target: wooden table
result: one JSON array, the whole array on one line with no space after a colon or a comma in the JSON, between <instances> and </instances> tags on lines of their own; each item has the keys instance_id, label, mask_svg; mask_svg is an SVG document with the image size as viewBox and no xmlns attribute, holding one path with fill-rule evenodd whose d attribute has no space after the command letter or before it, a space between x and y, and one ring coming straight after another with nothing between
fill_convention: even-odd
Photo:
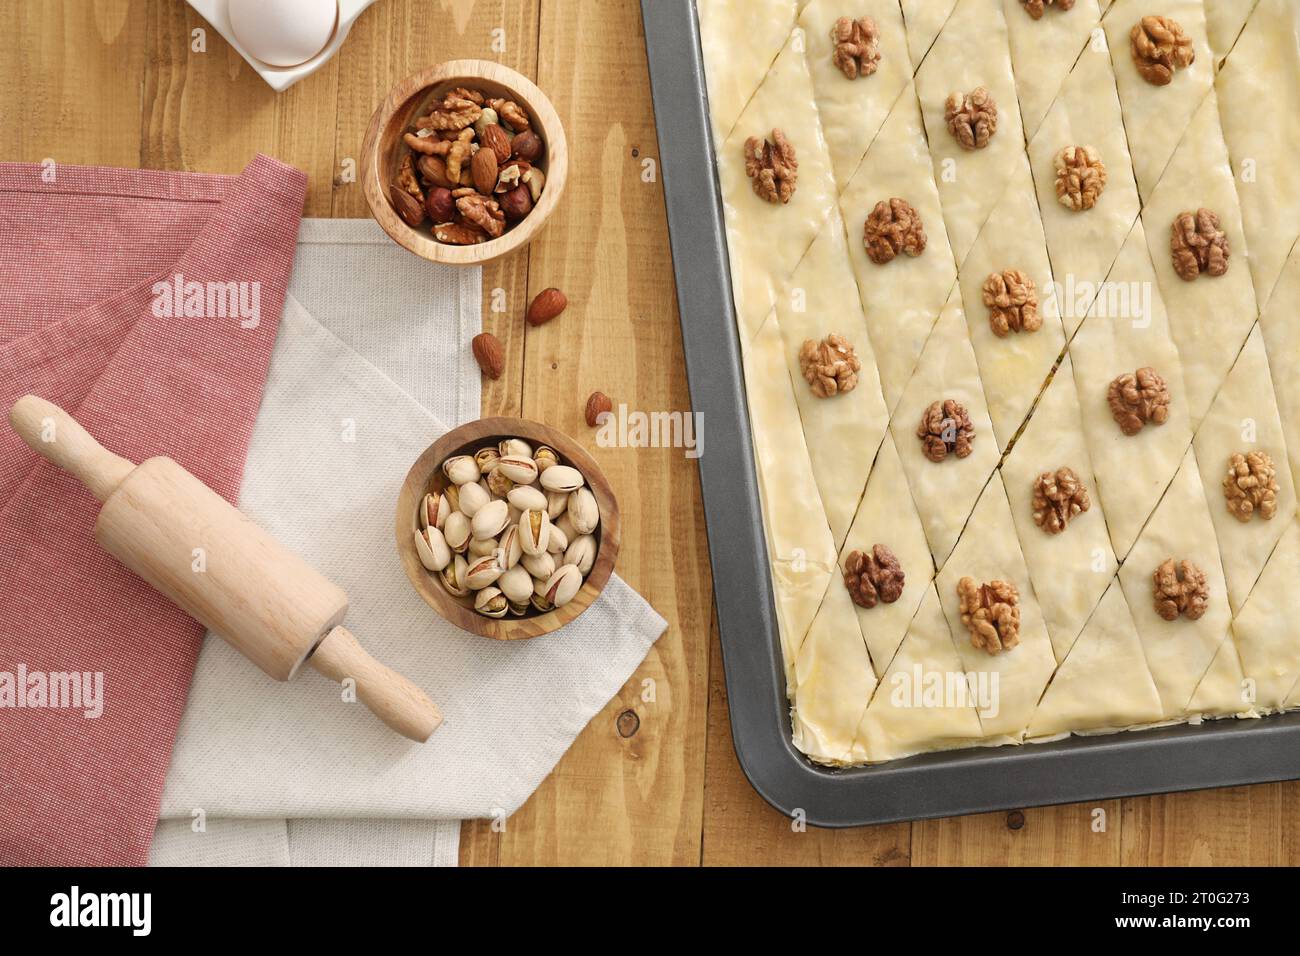
<instances>
[{"instance_id":1,"label":"wooden table","mask_svg":"<svg viewBox=\"0 0 1300 956\"><path fill-rule=\"evenodd\" d=\"M363 14L338 56L315 75L277 96L213 30L206 29L206 52L191 50L206 23L180 0L22 0L7 7L15 19L0 39L0 158L235 173L259 150L294 164L311 176L306 216L364 217L368 212L353 175L369 115L395 81L425 65L460 56L498 59L530 76L549 93L566 125L572 152L570 185L561 209L529 251L484 271L484 327L498 335L508 351L507 374L484 389L484 414L525 415L582 437L584 399L595 388L646 412L689 410L638 2L626 0L383 0ZM1300 784L1287 783L842 831L796 831L749 788L732 753L696 467L679 449L598 448L589 444L619 493L626 530L619 571L671 624L633 678L594 720L529 802L503 825L469 822L462 829L461 862L478 865L555 864L1295 864L1300 861ZM529 296L552 284L566 290L572 304L562 321L528 330L520 318Z\"/></svg>"}]
</instances>

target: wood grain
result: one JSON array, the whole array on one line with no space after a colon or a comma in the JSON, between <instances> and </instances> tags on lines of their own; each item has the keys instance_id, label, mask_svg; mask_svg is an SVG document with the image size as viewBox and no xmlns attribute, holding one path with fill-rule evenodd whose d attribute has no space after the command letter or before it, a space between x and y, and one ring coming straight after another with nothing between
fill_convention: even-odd
<instances>
[{"instance_id":1,"label":"wood grain","mask_svg":"<svg viewBox=\"0 0 1300 956\"><path fill-rule=\"evenodd\" d=\"M633 0L382 0L362 14L338 56L317 73L278 96L209 28L206 54L191 51L191 31L207 25L180 0L21 0L13 29L0 37L0 95L12 110L0 130L0 158L236 172L258 151L268 152L309 172L307 215L368 216L358 180L361 143L371 113L396 81L422 67L453 58L494 58L533 79L548 93L567 128L571 178L563 204L531 249L484 268L483 324L506 348L506 374L483 385L483 413L539 418L585 440L618 493L625 529L618 570L670 622L668 630L613 702L596 717L533 798L507 822L471 821L462 827L461 862L467 865L574 863L868 863L1205 863L1300 863L1300 782L1105 802L1106 831L1093 832L1093 805L1026 810L1017 830L1005 813L853 831L795 831L752 792L732 753L716 636L711 635L712 589L696 468L680 449L599 448L582 420L584 397L596 388L639 411L689 410L661 188L654 167L658 157L638 4ZM521 318L530 294L552 284L565 290L572 304L561 320L528 330Z\"/></svg>"}]
</instances>

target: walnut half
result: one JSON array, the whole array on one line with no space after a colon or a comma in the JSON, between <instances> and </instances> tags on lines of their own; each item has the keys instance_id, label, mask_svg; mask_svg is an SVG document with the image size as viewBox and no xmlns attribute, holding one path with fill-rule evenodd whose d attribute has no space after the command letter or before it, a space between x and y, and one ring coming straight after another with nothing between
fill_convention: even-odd
<instances>
[{"instance_id":1,"label":"walnut half","mask_svg":"<svg viewBox=\"0 0 1300 956\"><path fill-rule=\"evenodd\" d=\"M1075 5L1075 0L1021 0L1028 15L1035 20L1040 19L1044 14L1046 7L1053 6L1062 11L1069 11Z\"/></svg>"},{"instance_id":2,"label":"walnut half","mask_svg":"<svg viewBox=\"0 0 1300 956\"><path fill-rule=\"evenodd\" d=\"M1010 582L995 580L982 585L970 577L962 577L957 584L961 620L970 633L972 645L992 655L1014 648L1019 642L1020 612L1018 605L1018 589Z\"/></svg>"},{"instance_id":3,"label":"walnut half","mask_svg":"<svg viewBox=\"0 0 1300 956\"><path fill-rule=\"evenodd\" d=\"M754 193L767 202L784 204L789 202L796 189L798 164L794 148L780 129L773 128L771 141L756 136L747 138L744 148L746 173L751 180Z\"/></svg>"},{"instance_id":4,"label":"walnut half","mask_svg":"<svg viewBox=\"0 0 1300 956\"><path fill-rule=\"evenodd\" d=\"M857 374L862 367L851 343L842 336L832 333L821 340L809 339L802 344L799 355L801 373L815 395L819 398L826 398L851 391L857 384Z\"/></svg>"},{"instance_id":5,"label":"walnut half","mask_svg":"<svg viewBox=\"0 0 1300 956\"><path fill-rule=\"evenodd\" d=\"M944 461L950 453L959 458L970 456L975 435L966 407L954 400L934 401L925 411L917 431L917 436L921 440L925 456L931 461L937 463Z\"/></svg>"},{"instance_id":6,"label":"walnut half","mask_svg":"<svg viewBox=\"0 0 1300 956\"><path fill-rule=\"evenodd\" d=\"M1168 419L1170 399L1166 381L1151 367L1143 367L1130 374L1120 375L1110 383L1107 394L1108 404L1115 420L1125 435L1131 436L1137 434L1147 422L1162 426Z\"/></svg>"},{"instance_id":7,"label":"walnut half","mask_svg":"<svg viewBox=\"0 0 1300 956\"><path fill-rule=\"evenodd\" d=\"M850 80L872 75L876 70L880 59L879 42L879 32L874 20L867 15L859 18L839 17L832 27L830 36L834 45L832 63Z\"/></svg>"},{"instance_id":8,"label":"walnut half","mask_svg":"<svg viewBox=\"0 0 1300 956\"><path fill-rule=\"evenodd\" d=\"M1186 560L1177 563L1170 557L1160 565L1153 574L1153 593L1156 611L1165 621L1175 621L1180 614L1191 620L1198 620L1205 612L1208 605L1208 585L1205 573L1191 562Z\"/></svg>"},{"instance_id":9,"label":"walnut half","mask_svg":"<svg viewBox=\"0 0 1300 956\"><path fill-rule=\"evenodd\" d=\"M1184 31L1179 23L1171 18L1163 16L1144 16L1130 31L1131 56L1139 74L1148 82L1161 87L1170 83L1176 70L1190 66L1194 62L1195 53L1191 38Z\"/></svg>"},{"instance_id":10,"label":"walnut half","mask_svg":"<svg viewBox=\"0 0 1300 956\"><path fill-rule=\"evenodd\" d=\"M989 320L992 331L999 337L1005 337L1011 332L1034 332L1041 328L1042 320L1038 310L1038 302L1035 283L1028 275L1018 270L1006 270L992 273L987 277L982 287L983 301L989 311Z\"/></svg>"},{"instance_id":11,"label":"walnut half","mask_svg":"<svg viewBox=\"0 0 1300 956\"><path fill-rule=\"evenodd\" d=\"M888 263L901 252L913 257L919 256L926 247L927 239L920 217L914 207L904 199L895 197L879 201L868 216L864 224L864 243L868 256L875 264L882 265Z\"/></svg>"},{"instance_id":12,"label":"walnut half","mask_svg":"<svg viewBox=\"0 0 1300 956\"><path fill-rule=\"evenodd\" d=\"M997 106L988 90L982 86L965 95L957 92L950 93L945 105L945 122L950 132L961 147L967 150L983 149L997 130Z\"/></svg>"},{"instance_id":13,"label":"walnut half","mask_svg":"<svg viewBox=\"0 0 1300 956\"><path fill-rule=\"evenodd\" d=\"M1170 246L1174 271L1185 281L1193 281L1202 273L1216 277L1226 274L1230 252L1227 237L1221 228L1218 216L1211 210L1201 208L1194 212L1181 212L1172 223Z\"/></svg>"},{"instance_id":14,"label":"walnut half","mask_svg":"<svg viewBox=\"0 0 1300 956\"><path fill-rule=\"evenodd\" d=\"M875 607L878 602L892 603L898 599L905 585L905 575L895 555L886 545L874 544L869 554L859 550L852 551L846 560L843 575L844 584L855 604L868 609Z\"/></svg>"},{"instance_id":15,"label":"walnut half","mask_svg":"<svg viewBox=\"0 0 1300 956\"><path fill-rule=\"evenodd\" d=\"M1108 182L1106 168L1097 151L1092 146L1069 146L1062 149L1053 160L1056 174L1055 189L1058 201L1075 212L1093 208Z\"/></svg>"},{"instance_id":16,"label":"walnut half","mask_svg":"<svg viewBox=\"0 0 1300 956\"><path fill-rule=\"evenodd\" d=\"M1070 467L1061 467L1054 472L1048 471L1039 475L1035 482L1032 502L1033 516L1036 523L1044 532L1053 535L1063 532L1072 518L1090 509L1090 497L1086 487Z\"/></svg>"},{"instance_id":17,"label":"walnut half","mask_svg":"<svg viewBox=\"0 0 1300 956\"><path fill-rule=\"evenodd\" d=\"M1236 453L1231 455L1227 474L1222 482L1228 510L1241 522L1249 522L1257 512L1263 520L1270 520L1276 513L1279 487L1275 479L1276 471L1273 460L1266 452L1258 451L1245 454Z\"/></svg>"}]
</instances>

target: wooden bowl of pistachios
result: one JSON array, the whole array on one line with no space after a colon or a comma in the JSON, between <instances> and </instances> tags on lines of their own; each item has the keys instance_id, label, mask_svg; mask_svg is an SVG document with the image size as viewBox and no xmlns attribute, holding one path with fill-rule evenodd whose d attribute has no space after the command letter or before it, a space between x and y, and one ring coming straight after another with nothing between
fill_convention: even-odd
<instances>
[{"instance_id":1,"label":"wooden bowl of pistachios","mask_svg":"<svg viewBox=\"0 0 1300 956\"><path fill-rule=\"evenodd\" d=\"M496 640L526 640L557 630L576 618L597 599L614 569L620 542L620 521L617 502L605 476L583 446L550 426L518 418L492 417L465 424L445 434L422 454L409 471L398 496L395 530L398 553L407 576L424 601L446 620L460 628Z\"/></svg>"}]
</instances>

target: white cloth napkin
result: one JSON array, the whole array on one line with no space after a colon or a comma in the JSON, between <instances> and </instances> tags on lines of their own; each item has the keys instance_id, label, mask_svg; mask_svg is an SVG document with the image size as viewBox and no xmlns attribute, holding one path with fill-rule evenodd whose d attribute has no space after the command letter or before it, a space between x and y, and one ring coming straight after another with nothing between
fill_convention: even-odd
<instances>
[{"instance_id":1,"label":"white cloth napkin","mask_svg":"<svg viewBox=\"0 0 1300 956\"><path fill-rule=\"evenodd\" d=\"M175 748L162 804L163 824L155 841L155 862L222 856L212 835L241 836L253 857L340 862L337 853L387 834L393 847L420 831L412 858L438 858L450 828L378 830L367 818L446 820L509 815L525 801L588 722L629 678L667 623L617 576L583 617L556 634L518 644L490 641L447 625L413 592L397 558L393 530L397 492L410 465L449 426L479 416L479 373L465 344L480 328L479 272L435 267L394 246L371 221L305 220L294 275L246 470L240 508L345 589L352 601L346 624L372 653L419 684L441 708L446 722L425 746L404 741L357 704L342 702L339 687L307 668L290 684L274 683L222 641L209 635L202 652ZM296 818L311 818L363 818L312 829ZM206 833L194 834L190 820L197 810L207 819ZM281 830L251 826L246 818L270 818Z\"/></svg>"}]
</instances>

